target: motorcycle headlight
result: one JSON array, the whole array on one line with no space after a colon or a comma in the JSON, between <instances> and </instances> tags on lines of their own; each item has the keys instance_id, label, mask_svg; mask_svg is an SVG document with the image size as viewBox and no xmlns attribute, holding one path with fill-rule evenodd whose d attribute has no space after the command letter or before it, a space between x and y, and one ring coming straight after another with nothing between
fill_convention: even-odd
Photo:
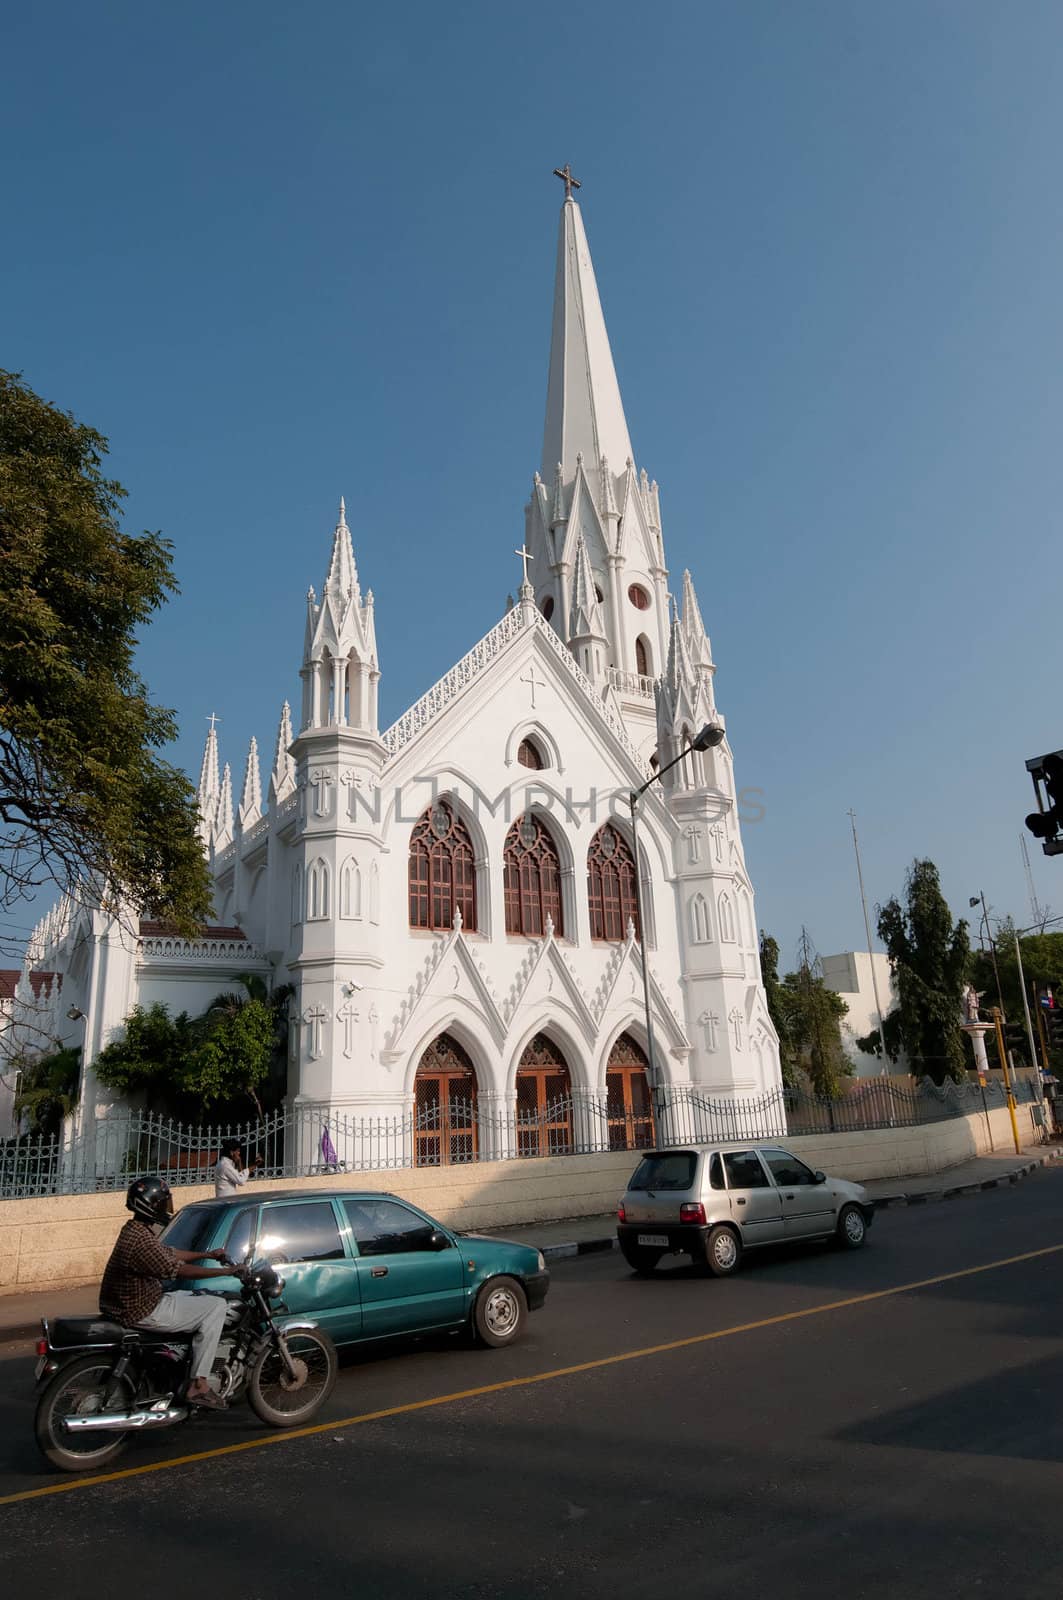
<instances>
[{"instance_id":1,"label":"motorcycle headlight","mask_svg":"<svg viewBox=\"0 0 1063 1600\"><path fill-rule=\"evenodd\" d=\"M285 1280L277 1278L274 1285L269 1292L271 1298L280 1298L284 1291L285 1287Z\"/></svg>"}]
</instances>

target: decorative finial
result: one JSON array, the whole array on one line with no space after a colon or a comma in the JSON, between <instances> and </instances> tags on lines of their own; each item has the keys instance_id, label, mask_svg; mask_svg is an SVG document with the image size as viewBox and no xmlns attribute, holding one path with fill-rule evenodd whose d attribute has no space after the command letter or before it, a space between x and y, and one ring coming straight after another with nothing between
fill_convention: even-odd
<instances>
[{"instance_id":1,"label":"decorative finial","mask_svg":"<svg viewBox=\"0 0 1063 1600\"><path fill-rule=\"evenodd\" d=\"M635 924L633 918L629 916L627 923L626 934L627 943L632 944L636 941L637 935Z\"/></svg>"},{"instance_id":2,"label":"decorative finial","mask_svg":"<svg viewBox=\"0 0 1063 1600\"><path fill-rule=\"evenodd\" d=\"M456 934L461 931L463 926L463 920L460 908L455 907L453 922L453 930Z\"/></svg>"},{"instance_id":3,"label":"decorative finial","mask_svg":"<svg viewBox=\"0 0 1063 1600\"><path fill-rule=\"evenodd\" d=\"M547 940L553 938L555 925L552 916L548 913L545 919L544 935Z\"/></svg>"},{"instance_id":4,"label":"decorative finial","mask_svg":"<svg viewBox=\"0 0 1063 1600\"><path fill-rule=\"evenodd\" d=\"M339 521L340 525L345 524L345 500L343 496L341 496L339 507Z\"/></svg>"},{"instance_id":5,"label":"decorative finial","mask_svg":"<svg viewBox=\"0 0 1063 1600\"><path fill-rule=\"evenodd\" d=\"M570 163L566 163L563 169L554 169L553 174L561 179L565 184L567 201L572 199L572 190L581 188L581 182L572 176Z\"/></svg>"}]
</instances>

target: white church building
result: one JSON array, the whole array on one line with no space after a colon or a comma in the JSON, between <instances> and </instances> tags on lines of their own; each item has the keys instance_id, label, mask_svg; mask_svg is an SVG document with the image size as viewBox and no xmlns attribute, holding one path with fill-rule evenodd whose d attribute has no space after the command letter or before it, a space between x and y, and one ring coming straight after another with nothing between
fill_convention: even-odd
<instances>
[{"instance_id":1,"label":"white church building","mask_svg":"<svg viewBox=\"0 0 1063 1600\"><path fill-rule=\"evenodd\" d=\"M762 988L753 892L743 856L731 741L685 756L646 791L639 808L640 883L626 797L683 752L705 723L718 723L711 646L689 572L670 586L657 488L634 458L580 209L567 183L559 230L544 439L524 519L525 580L516 603L391 727L378 726L379 679L403 638L376 637L371 550L349 529L342 500L331 543L322 539L323 587L308 594L299 691L283 709L265 790L253 739L237 800L211 725L199 783L201 830L214 881L216 923L190 942L155 924L128 925L65 901L37 927L17 988L25 997L48 972L52 1036L83 1047L81 1125L108 1109L91 1064L137 1002L196 1012L244 971L291 985L288 1103L332 1118L403 1117L415 1131L412 1160L451 1161L481 1153L490 1122L535 1114L554 1151L588 1136L613 1148L652 1140L651 1087L693 1086L712 1100L750 1100L781 1087L778 1048ZM516 527L497 547L500 574L511 564ZM652 1023L651 1068L644 996L644 952Z\"/></svg>"}]
</instances>

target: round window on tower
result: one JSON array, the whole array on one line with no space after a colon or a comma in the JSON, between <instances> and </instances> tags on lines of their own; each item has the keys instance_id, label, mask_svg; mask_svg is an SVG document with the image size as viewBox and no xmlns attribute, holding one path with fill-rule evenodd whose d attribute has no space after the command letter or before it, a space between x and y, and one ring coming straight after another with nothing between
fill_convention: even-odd
<instances>
[{"instance_id":1,"label":"round window on tower","mask_svg":"<svg viewBox=\"0 0 1063 1600\"><path fill-rule=\"evenodd\" d=\"M645 588L638 584L631 584L628 590L628 598L634 607L642 611L649 610L651 603L650 597Z\"/></svg>"}]
</instances>

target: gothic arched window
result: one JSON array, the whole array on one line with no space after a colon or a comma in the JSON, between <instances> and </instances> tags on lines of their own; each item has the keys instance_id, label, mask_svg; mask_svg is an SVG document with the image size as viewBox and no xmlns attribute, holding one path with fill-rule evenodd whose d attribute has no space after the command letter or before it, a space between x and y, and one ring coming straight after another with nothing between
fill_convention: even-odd
<instances>
[{"instance_id":1,"label":"gothic arched window","mask_svg":"<svg viewBox=\"0 0 1063 1600\"><path fill-rule=\"evenodd\" d=\"M607 823L593 836L588 853L588 891L592 939L619 942L625 939L629 920L634 923L637 937L642 938L639 923L635 865L632 853L624 838L611 823Z\"/></svg>"},{"instance_id":2,"label":"gothic arched window","mask_svg":"<svg viewBox=\"0 0 1063 1600\"><path fill-rule=\"evenodd\" d=\"M525 738L520 741L517 752L517 760L519 764L532 770L542 770L546 764L537 745L532 739Z\"/></svg>"},{"instance_id":3,"label":"gothic arched window","mask_svg":"<svg viewBox=\"0 0 1063 1600\"><path fill-rule=\"evenodd\" d=\"M729 942L736 942L736 928L734 907L730 897L726 891L720 895L718 912L719 916L720 935L723 940Z\"/></svg>"},{"instance_id":4,"label":"gothic arched window","mask_svg":"<svg viewBox=\"0 0 1063 1600\"><path fill-rule=\"evenodd\" d=\"M327 919L329 915L329 871L327 863L319 857L307 868L306 890L307 920Z\"/></svg>"},{"instance_id":5,"label":"gothic arched window","mask_svg":"<svg viewBox=\"0 0 1063 1600\"><path fill-rule=\"evenodd\" d=\"M425 1050L417 1069L414 1088L414 1158L417 1166L454 1164L475 1161L478 1147L477 1108L477 1081L473 1064L466 1051L451 1035L442 1032Z\"/></svg>"},{"instance_id":6,"label":"gothic arched window","mask_svg":"<svg viewBox=\"0 0 1063 1600\"><path fill-rule=\"evenodd\" d=\"M538 937L544 933L548 916L552 918L555 932L563 934L563 920L559 855L553 839L545 825L533 814L527 813L510 828L504 846L504 881L505 925L506 933Z\"/></svg>"},{"instance_id":7,"label":"gothic arched window","mask_svg":"<svg viewBox=\"0 0 1063 1600\"><path fill-rule=\"evenodd\" d=\"M652 1148L655 1138L652 1102L647 1071L648 1065L647 1057L637 1042L627 1033L622 1033L613 1045L607 1064L606 1086L609 1144L610 1150Z\"/></svg>"},{"instance_id":8,"label":"gothic arched window","mask_svg":"<svg viewBox=\"0 0 1063 1600\"><path fill-rule=\"evenodd\" d=\"M692 932L692 936L695 943L706 943L711 941L711 936L708 905L704 896L699 892L692 900L690 908Z\"/></svg>"},{"instance_id":9,"label":"gothic arched window","mask_svg":"<svg viewBox=\"0 0 1063 1600\"><path fill-rule=\"evenodd\" d=\"M453 926L455 911L460 911L463 925L469 931L477 927L474 851L468 830L447 801L441 799L426 811L412 832L409 855L409 922L411 927L445 931Z\"/></svg>"},{"instance_id":10,"label":"gothic arched window","mask_svg":"<svg viewBox=\"0 0 1063 1600\"><path fill-rule=\"evenodd\" d=\"M644 635L640 635L635 642L636 670L639 675L646 677L652 677L650 648Z\"/></svg>"},{"instance_id":11,"label":"gothic arched window","mask_svg":"<svg viewBox=\"0 0 1063 1600\"><path fill-rule=\"evenodd\" d=\"M535 1035L522 1052L516 1075L516 1094L518 1155L532 1157L571 1153L572 1146L572 1092L570 1072L565 1057L549 1037L541 1033Z\"/></svg>"},{"instance_id":12,"label":"gothic arched window","mask_svg":"<svg viewBox=\"0 0 1063 1600\"><path fill-rule=\"evenodd\" d=\"M362 906L362 878L361 869L356 859L352 856L347 858L342 868L340 877L339 914L342 919L360 919L363 913Z\"/></svg>"}]
</instances>

